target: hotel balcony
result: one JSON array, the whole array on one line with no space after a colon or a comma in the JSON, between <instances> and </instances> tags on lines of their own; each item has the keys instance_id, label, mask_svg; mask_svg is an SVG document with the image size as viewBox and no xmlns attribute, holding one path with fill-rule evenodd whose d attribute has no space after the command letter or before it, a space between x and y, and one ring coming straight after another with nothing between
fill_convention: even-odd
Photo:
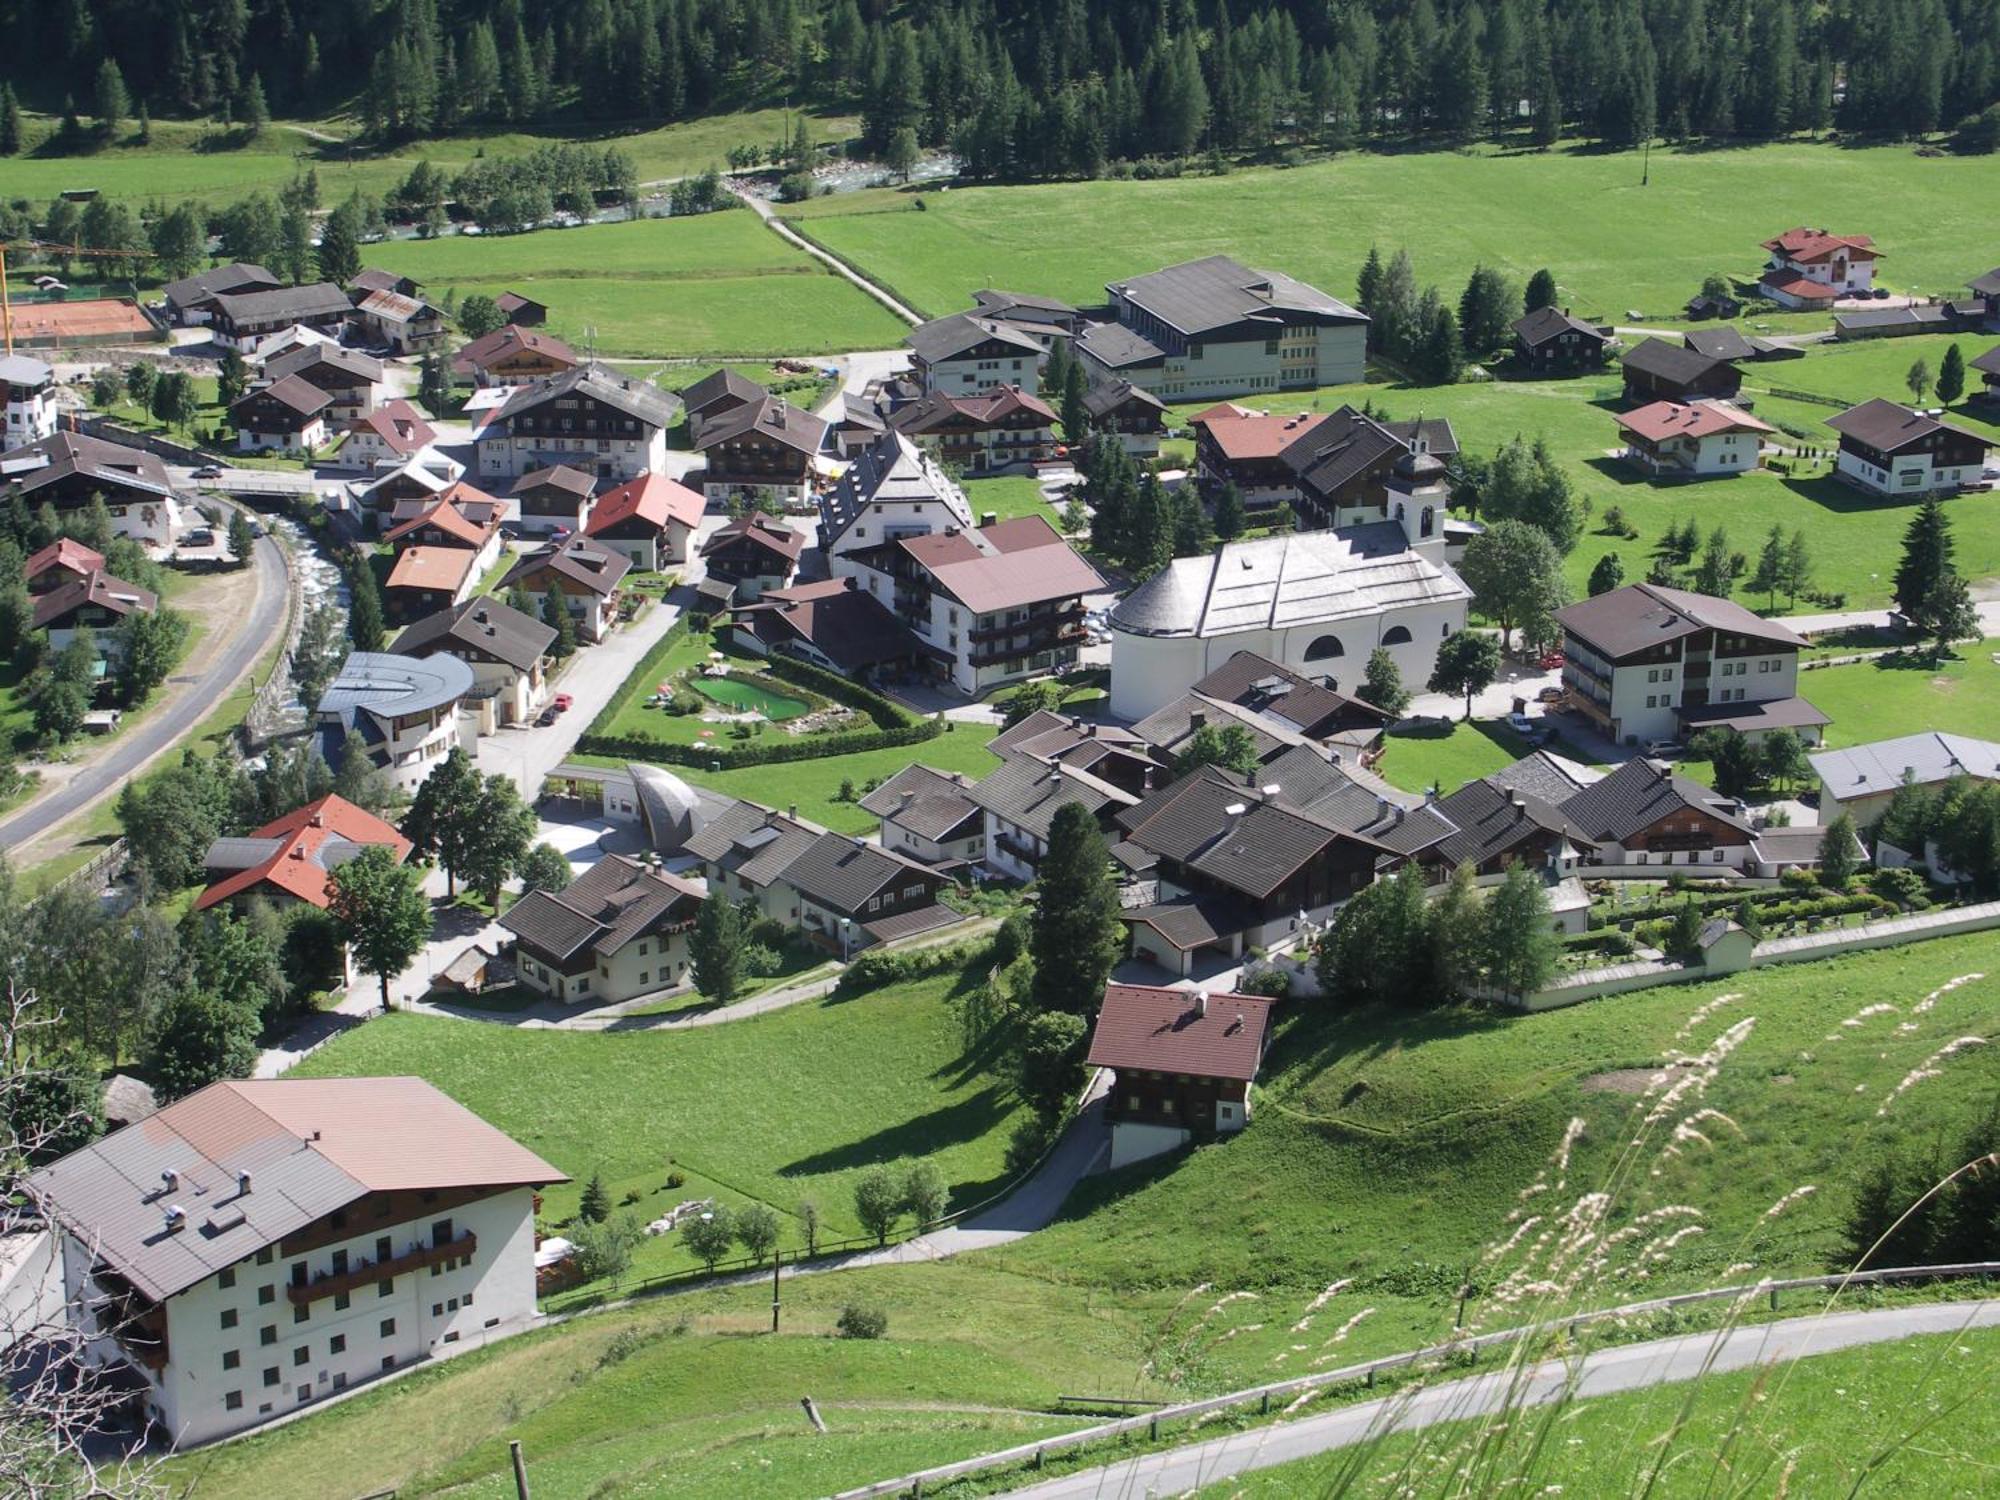
<instances>
[{"instance_id":1,"label":"hotel balcony","mask_svg":"<svg viewBox=\"0 0 2000 1500\"><path fill-rule=\"evenodd\" d=\"M435 1262L471 1257L477 1250L477 1235L467 1230L445 1245L414 1245L402 1255L378 1262L363 1261L353 1264L346 1272L323 1274L306 1283L287 1285L287 1298L295 1306L301 1306L427 1267Z\"/></svg>"}]
</instances>

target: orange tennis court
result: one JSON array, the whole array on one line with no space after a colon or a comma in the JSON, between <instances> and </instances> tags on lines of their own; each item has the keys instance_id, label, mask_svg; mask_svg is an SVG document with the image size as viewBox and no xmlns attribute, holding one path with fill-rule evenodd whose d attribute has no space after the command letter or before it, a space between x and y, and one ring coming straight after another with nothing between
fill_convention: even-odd
<instances>
[{"instance_id":1,"label":"orange tennis court","mask_svg":"<svg viewBox=\"0 0 2000 1500\"><path fill-rule=\"evenodd\" d=\"M11 303L12 338L16 348L55 348L160 340L165 334L132 301L124 299L91 299L78 301L24 303L18 300Z\"/></svg>"}]
</instances>

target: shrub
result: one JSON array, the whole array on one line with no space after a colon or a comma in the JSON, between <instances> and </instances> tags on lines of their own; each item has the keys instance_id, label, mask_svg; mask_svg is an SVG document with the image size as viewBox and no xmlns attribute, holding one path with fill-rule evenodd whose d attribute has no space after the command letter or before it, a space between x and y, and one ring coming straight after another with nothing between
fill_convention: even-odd
<instances>
[{"instance_id":1,"label":"shrub","mask_svg":"<svg viewBox=\"0 0 2000 1500\"><path fill-rule=\"evenodd\" d=\"M837 1324L839 1335L844 1338L857 1339L879 1339L886 1334L888 1323L887 1314L883 1309L848 1303L842 1309Z\"/></svg>"},{"instance_id":2,"label":"shrub","mask_svg":"<svg viewBox=\"0 0 2000 1500\"><path fill-rule=\"evenodd\" d=\"M1265 968L1251 972L1246 972L1237 987L1240 993L1270 997L1276 999L1288 999L1291 989L1291 976L1286 971L1275 968Z\"/></svg>"},{"instance_id":3,"label":"shrub","mask_svg":"<svg viewBox=\"0 0 2000 1500\"><path fill-rule=\"evenodd\" d=\"M1798 891L1817 887L1819 882L1813 871L1803 868L1788 868L1782 872L1779 878L1781 886L1789 890Z\"/></svg>"},{"instance_id":4,"label":"shrub","mask_svg":"<svg viewBox=\"0 0 2000 1500\"><path fill-rule=\"evenodd\" d=\"M1886 868L1876 870L1869 876L1868 887L1875 896L1890 902L1906 905L1914 905L1924 902L1927 893L1924 879L1913 870L1906 868Z\"/></svg>"},{"instance_id":5,"label":"shrub","mask_svg":"<svg viewBox=\"0 0 2000 1500\"><path fill-rule=\"evenodd\" d=\"M782 967L782 958L778 951L766 945L752 943L744 946L740 951L739 965L741 973L747 977L758 978L767 978L778 974Z\"/></svg>"},{"instance_id":6,"label":"shrub","mask_svg":"<svg viewBox=\"0 0 2000 1500\"><path fill-rule=\"evenodd\" d=\"M857 955L839 977L833 994L842 998L964 967L990 948L990 942L948 944L906 951L870 950Z\"/></svg>"},{"instance_id":7,"label":"shrub","mask_svg":"<svg viewBox=\"0 0 2000 1500\"><path fill-rule=\"evenodd\" d=\"M1010 1137L1005 1154L1005 1168L1010 1178L1017 1178L1025 1174L1037 1164L1053 1140L1051 1126L1032 1114L1017 1123Z\"/></svg>"},{"instance_id":8,"label":"shrub","mask_svg":"<svg viewBox=\"0 0 2000 1500\"><path fill-rule=\"evenodd\" d=\"M667 1190L677 1190L683 1187L686 1181L684 1174L678 1171L672 1171L667 1174L664 1185Z\"/></svg>"}]
</instances>

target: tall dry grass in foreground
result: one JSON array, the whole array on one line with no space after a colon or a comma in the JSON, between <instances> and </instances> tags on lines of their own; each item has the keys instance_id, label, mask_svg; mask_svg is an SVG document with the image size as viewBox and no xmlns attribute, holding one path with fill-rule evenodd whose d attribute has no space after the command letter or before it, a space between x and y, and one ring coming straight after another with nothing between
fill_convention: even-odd
<instances>
[{"instance_id":1,"label":"tall dry grass in foreground","mask_svg":"<svg viewBox=\"0 0 2000 1500\"><path fill-rule=\"evenodd\" d=\"M1756 1028L1755 1016L1736 1013L1742 995L1723 992L1693 1009L1628 1113L1622 1143L1598 1181L1576 1181L1573 1163L1588 1126L1574 1117L1535 1180L1524 1187L1477 1261L1471 1279L1486 1289L1459 1338L1516 1330L1500 1347L1455 1350L1381 1403L1363 1438L1340 1451L1320 1493L1432 1499L1561 1493L1555 1460L1582 1405L1577 1385L1588 1349L1665 1333L1644 1318L1574 1330L1562 1326L1578 1313L1646 1301L1648 1284L1677 1269L1681 1248L1716 1233L1700 1203L1674 1201L1667 1191L1679 1157L1744 1149L1736 1121L1707 1102L1711 1089ZM1591 1453L1591 1495L1654 1496L1671 1477L1677 1494L1789 1496L1799 1453L1791 1435L1798 1416L1784 1404L1795 1362L1760 1369L1727 1417L1719 1443L1689 1440L1703 1379L1682 1381L1669 1418L1626 1431L1616 1450ZM1725 1284L1747 1289L1715 1305L1716 1326L1697 1335L1704 1374L1729 1336L1763 1306L1767 1233L1821 1184L1800 1181L1776 1198L1730 1247ZM1257 1323L1220 1326L1226 1309L1254 1295L1202 1286L1176 1307L1144 1373L1171 1378L1198 1366L1205 1347L1274 1324L1281 1315L1259 1308ZM1336 1279L1286 1325L1293 1337L1273 1359L1273 1380L1344 1362L1343 1341L1374 1311ZM1879 1451L1846 1455L1857 1492L1885 1461L1989 1386L1994 1369L1952 1365L1950 1399L1939 1409L1920 1409L1940 1381L1943 1348L1923 1376L1902 1392L1893 1440ZM1922 1085L1985 1040L1963 1035L1917 1059L1883 1099L1860 1102L1856 1128L1917 1106ZM1907 1017L1870 1043L1891 1049L1952 991L1985 975L1961 975L1908 1006L1871 1002L1831 1028L1829 1044L1874 1031L1879 1017ZM1904 1208L1905 1219L1957 1180L2000 1170L2000 1151L1954 1165ZM1329 1407L1321 1387L1301 1394L1279 1415L1280 1426ZM1846 1279L1819 1298L1819 1317L1840 1309L1851 1287ZM1904 1221L1900 1217L1856 1262L1864 1266ZM1182 1314L1202 1301L1208 1305L1189 1323Z\"/></svg>"}]
</instances>

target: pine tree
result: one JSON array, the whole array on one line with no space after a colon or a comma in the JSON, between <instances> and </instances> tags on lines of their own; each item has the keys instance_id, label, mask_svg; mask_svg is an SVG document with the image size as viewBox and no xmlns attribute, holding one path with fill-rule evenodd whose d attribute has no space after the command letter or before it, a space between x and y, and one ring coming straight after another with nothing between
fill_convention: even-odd
<instances>
[{"instance_id":1,"label":"pine tree","mask_svg":"<svg viewBox=\"0 0 2000 1500\"><path fill-rule=\"evenodd\" d=\"M368 652L379 651L382 647L385 632L382 602L377 581L366 557L357 555L351 559L347 570L350 594L348 618L348 634L355 650Z\"/></svg>"},{"instance_id":2,"label":"pine tree","mask_svg":"<svg viewBox=\"0 0 2000 1500\"><path fill-rule=\"evenodd\" d=\"M1357 309L1379 319L1381 294L1383 289L1385 271L1378 248L1372 245L1357 280ZM1379 338L1379 324L1371 324L1369 331L1371 349Z\"/></svg>"},{"instance_id":3,"label":"pine tree","mask_svg":"<svg viewBox=\"0 0 2000 1500\"><path fill-rule=\"evenodd\" d=\"M19 153L23 146L22 119L18 100L10 82L0 81L0 156L12 156Z\"/></svg>"},{"instance_id":4,"label":"pine tree","mask_svg":"<svg viewBox=\"0 0 2000 1500\"><path fill-rule=\"evenodd\" d=\"M1693 585L1696 592L1720 598L1728 598L1733 582L1727 536L1725 529L1718 525L1710 534L1695 572Z\"/></svg>"},{"instance_id":5,"label":"pine tree","mask_svg":"<svg viewBox=\"0 0 2000 1500\"><path fill-rule=\"evenodd\" d=\"M343 287L352 282L361 270L360 249L363 216L358 197L352 195L327 216L321 228L321 240L317 251L318 271L321 279Z\"/></svg>"},{"instance_id":6,"label":"pine tree","mask_svg":"<svg viewBox=\"0 0 2000 1500\"><path fill-rule=\"evenodd\" d=\"M696 991L717 1005L728 1005L739 993L742 977L740 961L745 939L742 910L718 890L703 902L689 943Z\"/></svg>"},{"instance_id":7,"label":"pine tree","mask_svg":"<svg viewBox=\"0 0 2000 1500\"><path fill-rule=\"evenodd\" d=\"M451 387L442 358L435 354L427 354L422 359L420 369L419 400L434 418L444 418L452 405Z\"/></svg>"},{"instance_id":8,"label":"pine tree","mask_svg":"<svg viewBox=\"0 0 2000 1500\"><path fill-rule=\"evenodd\" d=\"M1031 934L1034 975L1031 997L1036 1009L1083 1015L1093 1013L1102 1002L1104 986L1125 943L1117 890L1111 875L1109 851L1092 813L1082 803L1070 802L1058 809L1051 822L1048 845L1037 872Z\"/></svg>"},{"instance_id":9,"label":"pine tree","mask_svg":"<svg viewBox=\"0 0 2000 1500\"><path fill-rule=\"evenodd\" d=\"M1087 437L1089 432L1089 417L1085 403L1088 381L1080 362L1071 360L1065 366L1063 382L1060 388L1060 411L1066 442L1072 446L1080 445Z\"/></svg>"},{"instance_id":10,"label":"pine tree","mask_svg":"<svg viewBox=\"0 0 2000 1500\"><path fill-rule=\"evenodd\" d=\"M1966 370L1964 359L1958 343L1952 343L1942 358L1935 382L1935 392L1941 404L1947 406L1958 400L1965 390Z\"/></svg>"},{"instance_id":11,"label":"pine tree","mask_svg":"<svg viewBox=\"0 0 2000 1500\"><path fill-rule=\"evenodd\" d=\"M94 96L94 111L99 123L99 128L106 137L113 137L128 116L130 109L130 98L121 72L115 60L108 56L100 64L96 77Z\"/></svg>"},{"instance_id":12,"label":"pine tree","mask_svg":"<svg viewBox=\"0 0 2000 1500\"><path fill-rule=\"evenodd\" d=\"M1481 265L1475 268L1460 299L1458 315L1461 335L1467 352L1476 359L1491 353L1507 342L1513 320L1514 292L1504 276L1494 269Z\"/></svg>"},{"instance_id":13,"label":"pine tree","mask_svg":"<svg viewBox=\"0 0 2000 1500\"><path fill-rule=\"evenodd\" d=\"M253 73L246 88L242 114L250 135L254 138L260 137L269 126L270 114L261 78L258 74Z\"/></svg>"},{"instance_id":14,"label":"pine tree","mask_svg":"<svg viewBox=\"0 0 2000 1500\"><path fill-rule=\"evenodd\" d=\"M1173 493L1171 500L1173 535L1173 556L1178 557L1204 556L1213 549L1216 537L1207 509L1202 502L1196 484L1186 479Z\"/></svg>"},{"instance_id":15,"label":"pine tree","mask_svg":"<svg viewBox=\"0 0 2000 1500\"><path fill-rule=\"evenodd\" d=\"M1216 536L1225 542L1241 537L1247 528L1247 514L1241 491L1234 481L1227 481L1218 493L1215 505L1213 523Z\"/></svg>"},{"instance_id":16,"label":"pine tree","mask_svg":"<svg viewBox=\"0 0 2000 1500\"><path fill-rule=\"evenodd\" d=\"M1149 468L1139 478L1123 559L1128 569L1139 578L1147 577L1163 568L1174 556L1175 528L1171 501L1154 470Z\"/></svg>"},{"instance_id":17,"label":"pine tree","mask_svg":"<svg viewBox=\"0 0 2000 1500\"><path fill-rule=\"evenodd\" d=\"M540 607L542 622L556 631L556 637L550 646L551 654L558 660L565 659L577 650L577 636L575 622L560 588L552 581L545 592Z\"/></svg>"},{"instance_id":18,"label":"pine tree","mask_svg":"<svg viewBox=\"0 0 2000 1500\"><path fill-rule=\"evenodd\" d=\"M1547 890L1541 879L1519 863L1510 865L1500 885L1487 900L1484 951L1488 981L1502 992L1521 998L1543 988L1554 972L1561 945L1553 929Z\"/></svg>"},{"instance_id":19,"label":"pine tree","mask_svg":"<svg viewBox=\"0 0 2000 1500\"><path fill-rule=\"evenodd\" d=\"M1412 697L1405 687L1394 659L1386 648L1376 646L1368 658L1363 682L1356 690L1357 697L1381 710L1393 719L1402 716Z\"/></svg>"},{"instance_id":20,"label":"pine tree","mask_svg":"<svg viewBox=\"0 0 2000 1500\"><path fill-rule=\"evenodd\" d=\"M1455 384L1463 370L1464 354L1457 318L1450 308L1440 304L1428 309L1424 319L1420 343L1415 352L1414 363L1418 374L1430 384Z\"/></svg>"},{"instance_id":21,"label":"pine tree","mask_svg":"<svg viewBox=\"0 0 2000 1500\"><path fill-rule=\"evenodd\" d=\"M1617 553L1604 553L1593 567L1587 583L1587 594L1593 598L1623 586L1625 575L1622 562Z\"/></svg>"},{"instance_id":22,"label":"pine tree","mask_svg":"<svg viewBox=\"0 0 2000 1500\"><path fill-rule=\"evenodd\" d=\"M1557 306L1560 295L1555 278L1548 268L1544 267L1536 271L1530 278L1525 289L1523 301L1524 311L1531 313L1541 308Z\"/></svg>"},{"instance_id":23,"label":"pine tree","mask_svg":"<svg viewBox=\"0 0 2000 1500\"><path fill-rule=\"evenodd\" d=\"M1898 610L1913 621L1923 622L1927 606L1944 577L1954 571L1954 543L1949 519L1936 496L1928 496L1906 530L1901 558L1894 577L1894 597Z\"/></svg>"},{"instance_id":24,"label":"pine tree","mask_svg":"<svg viewBox=\"0 0 2000 1500\"><path fill-rule=\"evenodd\" d=\"M600 1172L594 1170L580 1198L578 1217L586 1223L601 1224L609 1218L612 1207L611 1198Z\"/></svg>"},{"instance_id":25,"label":"pine tree","mask_svg":"<svg viewBox=\"0 0 2000 1500\"><path fill-rule=\"evenodd\" d=\"M1752 592L1768 594L1768 608L1775 609L1776 594L1785 582L1786 566L1786 543L1780 526L1773 524L1761 549L1756 566L1747 586Z\"/></svg>"}]
</instances>

